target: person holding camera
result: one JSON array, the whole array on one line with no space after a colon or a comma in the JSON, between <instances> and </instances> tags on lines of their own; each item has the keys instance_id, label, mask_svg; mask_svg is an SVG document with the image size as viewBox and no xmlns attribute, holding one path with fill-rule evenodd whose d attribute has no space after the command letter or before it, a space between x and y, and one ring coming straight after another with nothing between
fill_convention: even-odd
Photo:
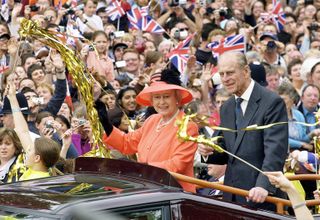
<instances>
[{"instance_id":1,"label":"person holding camera","mask_svg":"<svg viewBox=\"0 0 320 220\"><path fill-rule=\"evenodd\" d=\"M81 104L79 106L75 108L71 121L71 127L72 131L71 140L77 151L79 156L80 156L88 152L92 149L92 138L93 138L92 134L92 130L91 126L90 121L87 120L87 116L86 109L85 105Z\"/></svg>"},{"instance_id":2,"label":"person holding camera","mask_svg":"<svg viewBox=\"0 0 320 220\"><path fill-rule=\"evenodd\" d=\"M287 66L284 59L280 54L280 52L284 49L284 45L280 42L278 41L278 37L274 34L267 32L266 32L261 35L260 39L261 49L261 54L265 62L271 64L278 66L280 66L285 69L287 69Z\"/></svg>"},{"instance_id":3,"label":"person holding camera","mask_svg":"<svg viewBox=\"0 0 320 220\"><path fill-rule=\"evenodd\" d=\"M61 124L54 120L54 119L53 115L49 112L43 111L38 114L36 118L35 124L39 132L40 136L44 137L49 138L57 142L60 146L64 146L66 151L65 154L65 158L74 158L78 157L78 153L75 147L71 142L71 133L69 134L70 133L65 134L65 132L61 132L62 128ZM65 146L66 143L69 146ZM64 142L69 142L67 143Z\"/></svg>"},{"instance_id":4,"label":"person holding camera","mask_svg":"<svg viewBox=\"0 0 320 220\"><path fill-rule=\"evenodd\" d=\"M169 1L169 3L165 5L166 13L165 13L157 19L157 22L162 26L169 26L173 27L171 31L170 35L178 40L184 40L188 35L188 33L193 33L197 31L197 29L202 29L198 27L197 27L194 21L189 18L194 15L189 15L187 11L183 6L183 4L179 4L180 1L171 0L173 1ZM178 35L182 36L178 38Z\"/></svg>"},{"instance_id":5,"label":"person holding camera","mask_svg":"<svg viewBox=\"0 0 320 220\"><path fill-rule=\"evenodd\" d=\"M55 88L54 92L50 98L49 102L45 103L44 99L40 98L39 97L38 93L34 90L30 88L26 87L22 89L22 93L24 94L28 101L28 105L31 106L31 113L28 117L28 123L30 130L34 131L37 129L31 129L35 127L34 122L38 113L41 111L46 111L50 112L54 117L58 113L60 108L63 103L66 96L67 87L66 86L66 81L65 68L64 64L60 55L57 54L52 56L52 58L55 62L48 59L48 62L52 62L52 69L46 74L49 75L55 74L56 78L55 84ZM28 68L29 77L30 79L34 72L41 72L41 76L43 72L42 66L37 64L33 64ZM34 67L33 69L33 65L37 65Z\"/></svg>"},{"instance_id":6,"label":"person holding camera","mask_svg":"<svg viewBox=\"0 0 320 220\"><path fill-rule=\"evenodd\" d=\"M103 31L103 23L100 17L95 14L96 12L97 5L98 1L96 0L85 0L84 3L84 8L83 12L80 10L75 11L75 15L79 18L76 19L77 27L78 25L79 29L82 34L87 33L91 33L95 31L99 30Z\"/></svg>"}]
</instances>

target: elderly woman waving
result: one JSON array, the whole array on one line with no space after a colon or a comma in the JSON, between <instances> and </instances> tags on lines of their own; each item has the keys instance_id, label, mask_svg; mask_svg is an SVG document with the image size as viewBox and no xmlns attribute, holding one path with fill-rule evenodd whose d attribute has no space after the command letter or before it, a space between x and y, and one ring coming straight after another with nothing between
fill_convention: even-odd
<instances>
[{"instance_id":1,"label":"elderly woman waving","mask_svg":"<svg viewBox=\"0 0 320 220\"><path fill-rule=\"evenodd\" d=\"M103 138L106 144L120 151L124 154L132 154L137 153L139 162L144 163L189 176L193 177L193 161L195 152L197 148L196 143L190 142L184 142L177 137L178 128L175 124L176 119L181 119L184 114L180 109L181 106L191 101L192 97L191 93L183 87L176 85L167 83L163 81L156 81L140 92L136 98L138 104L146 106L153 106L157 113L151 116L146 120L141 128L127 134L112 126L107 116L106 108L97 107L100 119L104 127L106 134ZM187 131L189 135L194 136L198 134L197 124L189 123ZM191 184L181 182L182 187L188 191L195 192L195 187ZM169 74L175 74L170 71L165 70Z\"/></svg>"}]
</instances>

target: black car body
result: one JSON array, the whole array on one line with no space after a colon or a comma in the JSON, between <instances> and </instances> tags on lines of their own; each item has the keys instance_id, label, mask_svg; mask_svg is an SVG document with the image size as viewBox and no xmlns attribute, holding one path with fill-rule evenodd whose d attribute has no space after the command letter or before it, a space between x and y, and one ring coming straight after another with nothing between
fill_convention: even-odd
<instances>
[{"instance_id":1,"label":"black car body","mask_svg":"<svg viewBox=\"0 0 320 220\"><path fill-rule=\"evenodd\" d=\"M184 192L174 178L166 171L159 168L132 162L107 159L89 158L77 158L76 167L74 174L21 182L0 186L0 218L9 219L149 219L172 219L176 220L181 219L214 219L218 220L239 219L295 219L290 216L279 215L271 212L251 209L235 204L216 199L196 195Z\"/></svg>"}]
</instances>

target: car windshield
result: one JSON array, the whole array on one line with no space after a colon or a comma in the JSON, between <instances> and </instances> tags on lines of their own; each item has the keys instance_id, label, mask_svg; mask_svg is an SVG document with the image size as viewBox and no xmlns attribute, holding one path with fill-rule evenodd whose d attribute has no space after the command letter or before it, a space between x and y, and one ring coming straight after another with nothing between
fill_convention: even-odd
<instances>
[{"instance_id":1,"label":"car windshield","mask_svg":"<svg viewBox=\"0 0 320 220\"><path fill-rule=\"evenodd\" d=\"M70 202L84 200L93 198L97 198L100 196L119 196L131 192L144 190L149 188L154 188L153 184L140 181L130 178L130 181L124 177L119 178L112 175L78 174L74 175L69 175L52 178L48 178L47 181L39 180L29 181L17 183L12 188L11 184L0 186L0 211L2 206L12 206L22 208L30 208L40 210L53 210L58 206Z\"/></svg>"},{"instance_id":2,"label":"car windshield","mask_svg":"<svg viewBox=\"0 0 320 220\"><path fill-rule=\"evenodd\" d=\"M117 193L130 190L131 189L136 189L143 188L144 184L132 182L127 181L123 179L116 179L109 176L105 176L89 175L81 174L75 176L67 181L57 183L51 182L39 185L38 186L42 191L44 190L49 191L53 193L61 193L66 195L79 196L89 196L93 194Z\"/></svg>"}]
</instances>

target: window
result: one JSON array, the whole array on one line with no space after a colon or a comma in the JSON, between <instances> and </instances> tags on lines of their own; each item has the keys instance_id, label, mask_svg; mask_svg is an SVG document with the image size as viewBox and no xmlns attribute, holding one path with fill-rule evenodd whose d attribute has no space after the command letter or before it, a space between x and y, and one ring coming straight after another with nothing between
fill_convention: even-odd
<instances>
[{"instance_id":1,"label":"window","mask_svg":"<svg viewBox=\"0 0 320 220\"><path fill-rule=\"evenodd\" d=\"M145 206L142 207L142 205L134 207L128 207L128 209L127 210L123 209L113 210L109 210L125 218L125 219L134 220L166 220L171 219L170 210L170 206L165 204L154 204L152 207L152 204L147 207Z\"/></svg>"}]
</instances>

